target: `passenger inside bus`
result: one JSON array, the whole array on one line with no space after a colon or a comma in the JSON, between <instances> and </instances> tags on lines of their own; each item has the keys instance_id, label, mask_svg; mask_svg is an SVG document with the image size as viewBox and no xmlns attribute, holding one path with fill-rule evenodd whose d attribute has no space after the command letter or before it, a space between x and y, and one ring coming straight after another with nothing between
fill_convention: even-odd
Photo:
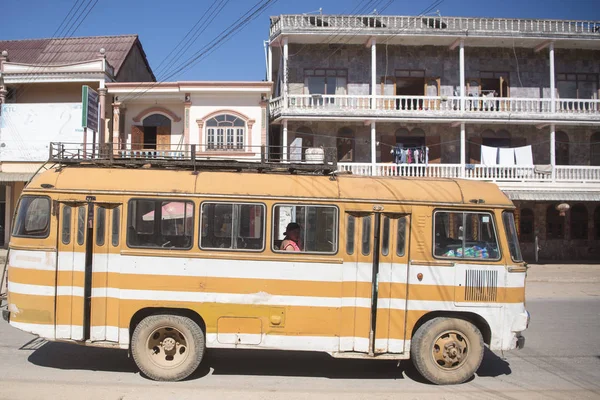
<instances>
[{"instance_id":1,"label":"passenger inside bus","mask_svg":"<svg viewBox=\"0 0 600 400\"><path fill-rule=\"evenodd\" d=\"M285 237L281 245L280 249L286 251L301 251L299 244L301 228L299 224L294 222L290 222L286 228L286 232L284 233Z\"/></svg>"}]
</instances>

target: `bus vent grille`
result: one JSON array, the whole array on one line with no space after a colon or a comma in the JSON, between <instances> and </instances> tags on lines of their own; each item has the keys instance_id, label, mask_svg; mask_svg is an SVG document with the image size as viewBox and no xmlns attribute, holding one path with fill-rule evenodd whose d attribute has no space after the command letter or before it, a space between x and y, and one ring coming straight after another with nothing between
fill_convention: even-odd
<instances>
[{"instance_id":1,"label":"bus vent grille","mask_svg":"<svg viewBox=\"0 0 600 400\"><path fill-rule=\"evenodd\" d=\"M497 301L498 271L478 270L466 270L465 283L465 301L478 302L493 302Z\"/></svg>"}]
</instances>

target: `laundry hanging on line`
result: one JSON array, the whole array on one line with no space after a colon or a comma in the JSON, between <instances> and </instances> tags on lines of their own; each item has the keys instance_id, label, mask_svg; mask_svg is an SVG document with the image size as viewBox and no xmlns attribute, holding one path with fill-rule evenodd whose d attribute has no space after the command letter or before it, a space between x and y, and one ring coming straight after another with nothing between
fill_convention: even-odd
<instances>
[{"instance_id":1,"label":"laundry hanging on line","mask_svg":"<svg viewBox=\"0 0 600 400\"><path fill-rule=\"evenodd\" d=\"M423 164L427 165L429 160L429 147L425 146L418 147L412 148L405 148L401 145L397 145L389 152L393 155L395 164Z\"/></svg>"},{"instance_id":2,"label":"laundry hanging on line","mask_svg":"<svg viewBox=\"0 0 600 400\"><path fill-rule=\"evenodd\" d=\"M533 165L532 146L530 145L513 148L498 148L489 146L481 145L481 165L499 165L503 166L520 165L527 165L529 166Z\"/></svg>"}]
</instances>

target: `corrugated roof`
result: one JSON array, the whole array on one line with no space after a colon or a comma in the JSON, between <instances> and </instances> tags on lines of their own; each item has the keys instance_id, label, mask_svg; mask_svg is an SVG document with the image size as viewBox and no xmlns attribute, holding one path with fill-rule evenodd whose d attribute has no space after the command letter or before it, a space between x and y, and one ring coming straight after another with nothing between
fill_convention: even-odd
<instances>
[{"instance_id":1,"label":"corrugated roof","mask_svg":"<svg viewBox=\"0 0 600 400\"><path fill-rule=\"evenodd\" d=\"M106 50L106 58L110 65L114 67L116 77L133 46L137 45L145 61L149 72L151 70L140 42L137 35L120 35L118 36L102 36L44 39L33 39L0 41L0 51L8 50L9 62L44 65L57 65L88 61L100 58L99 52L102 47Z\"/></svg>"},{"instance_id":2,"label":"corrugated roof","mask_svg":"<svg viewBox=\"0 0 600 400\"><path fill-rule=\"evenodd\" d=\"M504 192L511 200L544 201L600 201L600 191L534 191L530 190L514 191L505 191Z\"/></svg>"}]
</instances>

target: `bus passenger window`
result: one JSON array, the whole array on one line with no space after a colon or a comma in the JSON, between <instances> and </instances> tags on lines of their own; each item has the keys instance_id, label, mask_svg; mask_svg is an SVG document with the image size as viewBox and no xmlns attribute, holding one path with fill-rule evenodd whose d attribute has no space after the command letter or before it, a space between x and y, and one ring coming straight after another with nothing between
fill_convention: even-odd
<instances>
[{"instance_id":1,"label":"bus passenger window","mask_svg":"<svg viewBox=\"0 0 600 400\"><path fill-rule=\"evenodd\" d=\"M63 205L62 232L62 243L66 245L70 243L71 239L71 224L72 208L67 205Z\"/></svg>"},{"instance_id":2,"label":"bus passenger window","mask_svg":"<svg viewBox=\"0 0 600 400\"><path fill-rule=\"evenodd\" d=\"M500 257L493 218L490 213L468 212L435 212L434 232L435 240L434 256L449 258L482 259L496 260Z\"/></svg>"},{"instance_id":3,"label":"bus passenger window","mask_svg":"<svg viewBox=\"0 0 600 400\"><path fill-rule=\"evenodd\" d=\"M86 208L85 206L82 206L78 207L78 213L77 234L77 243L78 245L82 245L84 244L85 232L86 212Z\"/></svg>"},{"instance_id":4,"label":"bus passenger window","mask_svg":"<svg viewBox=\"0 0 600 400\"><path fill-rule=\"evenodd\" d=\"M273 210L273 238L272 249L275 251L282 251L281 246L285 238L286 229L289 223L297 223L300 227L300 235L296 244L299 252L310 253L320 253L333 254L337 252L338 230L338 208L333 206L309 205L286 205L276 205Z\"/></svg>"},{"instance_id":5,"label":"bus passenger window","mask_svg":"<svg viewBox=\"0 0 600 400\"><path fill-rule=\"evenodd\" d=\"M371 216L362 218L362 250L361 250L363 255L370 255L371 235Z\"/></svg>"},{"instance_id":6,"label":"bus passenger window","mask_svg":"<svg viewBox=\"0 0 600 400\"><path fill-rule=\"evenodd\" d=\"M117 207L112 210L112 230L111 241L113 248L119 245L120 220L120 207Z\"/></svg>"},{"instance_id":7,"label":"bus passenger window","mask_svg":"<svg viewBox=\"0 0 600 400\"><path fill-rule=\"evenodd\" d=\"M194 206L192 201L178 201L147 199L133 199L128 202L127 221L127 229L126 242L128 247L136 248L190 249L192 245Z\"/></svg>"},{"instance_id":8,"label":"bus passenger window","mask_svg":"<svg viewBox=\"0 0 600 400\"><path fill-rule=\"evenodd\" d=\"M17 237L40 238L45 238L49 236L50 220L50 199L46 197L32 196L23 196L21 198L13 231L13 236Z\"/></svg>"},{"instance_id":9,"label":"bus passenger window","mask_svg":"<svg viewBox=\"0 0 600 400\"><path fill-rule=\"evenodd\" d=\"M97 210L96 235L96 246L103 246L105 242L105 221L106 209L99 206Z\"/></svg>"},{"instance_id":10,"label":"bus passenger window","mask_svg":"<svg viewBox=\"0 0 600 400\"><path fill-rule=\"evenodd\" d=\"M405 256L406 238L406 217L400 217L398 220L397 237L397 241L396 252L397 256Z\"/></svg>"},{"instance_id":11,"label":"bus passenger window","mask_svg":"<svg viewBox=\"0 0 600 400\"><path fill-rule=\"evenodd\" d=\"M390 233L390 218L386 216L385 215L383 222L382 242L381 247L381 254L386 257L389 253Z\"/></svg>"},{"instance_id":12,"label":"bus passenger window","mask_svg":"<svg viewBox=\"0 0 600 400\"><path fill-rule=\"evenodd\" d=\"M346 248L347 254L352 255L354 252L355 221L355 217L351 215L348 215L347 219L346 240Z\"/></svg>"},{"instance_id":13,"label":"bus passenger window","mask_svg":"<svg viewBox=\"0 0 600 400\"><path fill-rule=\"evenodd\" d=\"M264 249L264 244L265 206L261 204L235 203L213 203L203 202L201 208L201 216L200 221L201 225L200 248L205 249L230 249L256 251L260 251Z\"/></svg>"}]
</instances>

